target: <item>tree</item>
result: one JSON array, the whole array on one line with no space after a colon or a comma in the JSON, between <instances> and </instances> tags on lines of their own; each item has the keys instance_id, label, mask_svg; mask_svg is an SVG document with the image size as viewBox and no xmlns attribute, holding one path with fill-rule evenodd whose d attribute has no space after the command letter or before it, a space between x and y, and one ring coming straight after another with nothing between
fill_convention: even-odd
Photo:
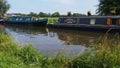
<instances>
[{"instance_id":1,"label":"tree","mask_svg":"<svg viewBox=\"0 0 120 68\"><path fill-rule=\"evenodd\" d=\"M98 6L97 13L100 15L120 15L120 0L99 0L99 5Z\"/></svg>"},{"instance_id":2,"label":"tree","mask_svg":"<svg viewBox=\"0 0 120 68\"><path fill-rule=\"evenodd\" d=\"M55 12L50 16L53 17L59 17L60 15L60 13L59 12Z\"/></svg>"},{"instance_id":3,"label":"tree","mask_svg":"<svg viewBox=\"0 0 120 68\"><path fill-rule=\"evenodd\" d=\"M29 16L32 16L37 17L39 15L35 14L37 13L31 12L30 11Z\"/></svg>"},{"instance_id":4,"label":"tree","mask_svg":"<svg viewBox=\"0 0 120 68\"><path fill-rule=\"evenodd\" d=\"M9 10L10 6L7 2L6 0L0 0L0 16L2 16Z\"/></svg>"},{"instance_id":5,"label":"tree","mask_svg":"<svg viewBox=\"0 0 120 68\"><path fill-rule=\"evenodd\" d=\"M46 14L48 13L41 12L37 15L40 17L50 17L50 13Z\"/></svg>"},{"instance_id":6,"label":"tree","mask_svg":"<svg viewBox=\"0 0 120 68\"><path fill-rule=\"evenodd\" d=\"M73 16L85 16L85 14L73 13Z\"/></svg>"}]
</instances>

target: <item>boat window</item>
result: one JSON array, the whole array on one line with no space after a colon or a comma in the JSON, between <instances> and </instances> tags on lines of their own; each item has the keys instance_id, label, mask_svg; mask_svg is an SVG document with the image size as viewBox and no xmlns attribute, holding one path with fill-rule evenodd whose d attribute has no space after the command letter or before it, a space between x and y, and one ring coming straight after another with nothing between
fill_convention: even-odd
<instances>
[{"instance_id":1,"label":"boat window","mask_svg":"<svg viewBox=\"0 0 120 68\"><path fill-rule=\"evenodd\" d=\"M95 24L95 19L93 18L94 19L90 19L90 24L93 25Z\"/></svg>"},{"instance_id":2,"label":"boat window","mask_svg":"<svg viewBox=\"0 0 120 68\"><path fill-rule=\"evenodd\" d=\"M11 21L13 19L9 18L11 19L7 19Z\"/></svg>"},{"instance_id":3,"label":"boat window","mask_svg":"<svg viewBox=\"0 0 120 68\"><path fill-rule=\"evenodd\" d=\"M120 19L118 19L118 23L120 26Z\"/></svg>"},{"instance_id":4,"label":"boat window","mask_svg":"<svg viewBox=\"0 0 120 68\"><path fill-rule=\"evenodd\" d=\"M111 19L109 17L107 20L107 25L110 25L111 23Z\"/></svg>"},{"instance_id":5,"label":"boat window","mask_svg":"<svg viewBox=\"0 0 120 68\"><path fill-rule=\"evenodd\" d=\"M27 21L31 20L29 19L31 18L27 18Z\"/></svg>"},{"instance_id":6,"label":"boat window","mask_svg":"<svg viewBox=\"0 0 120 68\"><path fill-rule=\"evenodd\" d=\"M117 25L118 24L118 20L116 19L112 19L111 24L112 25Z\"/></svg>"},{"instance_id":7,"label":"boat window","mask_svg":"<svg viewBox=\"0 0 120 68\"><path fill-rule=\"evenodd\" d=\"M20 22L22 19L23 18L20 18Z\"/></svg>"},{"instance_id":8,"label":"boat window","mask_svg":"<svg viewBox=\"0 0 120 68\"><path fill-rule=\"evenodd\" d=\"M17 22L19 19L20 18L16 18Z\"/></svg>"}]
</instances>

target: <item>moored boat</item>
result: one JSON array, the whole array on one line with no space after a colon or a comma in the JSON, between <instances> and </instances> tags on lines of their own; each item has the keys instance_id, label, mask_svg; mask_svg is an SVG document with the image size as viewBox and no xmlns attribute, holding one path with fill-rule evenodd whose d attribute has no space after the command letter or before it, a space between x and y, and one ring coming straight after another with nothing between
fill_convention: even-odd
<instances>
[{"instance_id":1,"label":"moored boat","mask_svg":"<svg viewBox=\"0 0 120 68\"><path fill-rule=\"evenodd\" d=\"M81 30L96 31L101 31L108 32L106 31L116 32L120 32L120 16L88 16L74 17L70 17L66 16L64 17L60 17L57 23L55 24L51 24L47 25L47 27L52 28L58 28L73 29Z\"/></svg>"},{"instance_id":2,"label":"moored boat","mask_svg":"<svg viewBox=\"0 0 120 68\"><path fill-rule=\"evenodd\" d=\"M3 24L5 20L4 18L0 17L0 24Z\"/></svg>"},{"instance_id":3,"label":"moored boat","mask_svg":"<svg viewBox=\"0 0 120 68\"><path fill-rule=\"evenodd\" d=\"M28 16L15 16L13 17L9 17L5 22L5 24L12 24L25 25L38 26L46 26L48 19L44 18L46 19L40 19L40 20L34 17Z\"/></svg>"}]
</instances>

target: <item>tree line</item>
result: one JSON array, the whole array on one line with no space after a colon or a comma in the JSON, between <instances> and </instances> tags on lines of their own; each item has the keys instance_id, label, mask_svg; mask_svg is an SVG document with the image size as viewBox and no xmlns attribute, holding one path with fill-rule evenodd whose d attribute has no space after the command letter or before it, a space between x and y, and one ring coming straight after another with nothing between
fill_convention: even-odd
<instances>
[{"instance_id":1,"label":"tree line","mask_svg":"<svg viewBox=\"0 0 120 68\"><path fill-rule=\"evenodd\" d=\"M28 16L41 17L55 17L66 16L67 14L66 12L66 15L63 15L58 12L50 13L38 12L40 13L31 12L28 14L19 14L22 16ZM71 12L70 16L85 16L85 14L75 13L72 14Z\"/></svg>"}]
</instances>

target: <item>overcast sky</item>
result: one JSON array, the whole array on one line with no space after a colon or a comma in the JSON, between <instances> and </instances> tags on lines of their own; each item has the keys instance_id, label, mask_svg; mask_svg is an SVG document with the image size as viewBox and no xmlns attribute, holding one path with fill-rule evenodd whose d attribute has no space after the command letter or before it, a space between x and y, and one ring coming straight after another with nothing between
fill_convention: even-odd
<instances>
[{"instance_id":1,"label":"overcast sky","mask_svg":"<svg viewBox=\"0 0 120 68\"><path fill-rule=\"evenodd\" d=\"M70 11L73 13L81 13L86 14L87 12L87 11L91 10L92 14L95 14L97 8L98 2L99 4L98 0L7 0L8 2L11 6L10 11L9 9L8 13L23 13L28 14L29 12L33 12L37 13L42 12L48 13L59 12L62 14L66 14L69 10Z\"/></svg>"}]
</instances>

